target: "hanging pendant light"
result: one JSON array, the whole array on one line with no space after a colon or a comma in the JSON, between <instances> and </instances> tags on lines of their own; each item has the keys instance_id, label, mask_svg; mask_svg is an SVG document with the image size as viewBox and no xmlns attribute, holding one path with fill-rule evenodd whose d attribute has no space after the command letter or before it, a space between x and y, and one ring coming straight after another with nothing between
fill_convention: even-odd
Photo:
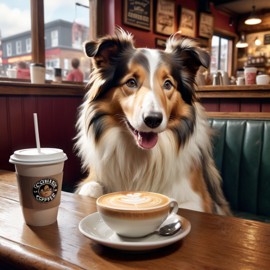
<instances>
[{"instance_id":1,"label":"hanging pendant light","mask_svg":"<svg viewBox=\"0 0 270 270\"><path fill-rule=\"evenodd\" d=\"M252 7L252 9L253 9L249 17L245 20L245 24L249 25L253 25L260 24L262 22L261 18L260 18L256 15L255 6L254 4Z\"/></svg>"},{"instance_id":2,"label":"hanging pendant light","mask_svg":"<svg viewBox=\"0 0 270 270\"><path fill-rule=\"evenodd\" d=\"M239 48L244 48L248 47L248 42L247 44L245 36L242 32L240 39L236 44L236 47Z\"/></svg>"}]
</instances>

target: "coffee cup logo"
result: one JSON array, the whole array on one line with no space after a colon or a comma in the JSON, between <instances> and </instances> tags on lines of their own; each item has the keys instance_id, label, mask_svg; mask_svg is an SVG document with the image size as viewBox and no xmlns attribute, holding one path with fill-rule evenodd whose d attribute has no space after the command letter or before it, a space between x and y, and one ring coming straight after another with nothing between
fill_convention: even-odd
<instances>
[{"instance_id":1,"label":"coffee cup logo","mask_svg":"<svg viewBox=\"0 0 270 270\"><path fill-rule=\"evenodd\" d=\"M53 201L56 197L56 196L58 189L58 184L56 179L50 178L45 178L36 182L33 187L33 194L35 198L38 202L45 203L47 203Z\"/></svg>"}]
</instances>

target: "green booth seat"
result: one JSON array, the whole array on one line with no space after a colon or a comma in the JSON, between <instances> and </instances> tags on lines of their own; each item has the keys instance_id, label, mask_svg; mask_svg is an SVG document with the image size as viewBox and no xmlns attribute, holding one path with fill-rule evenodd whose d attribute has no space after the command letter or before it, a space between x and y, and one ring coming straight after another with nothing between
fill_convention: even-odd
<instances>
[{"instance_id":1,"label":"green booth seat","mask_svg":"<svg viewBox=\"0 0 270 270\"><path fill-rule=\"evenodd\" d=\"M218 169L221 174L223 182L223 188L225 196L229 202L232 210L236 216L261 221L270 222L270 119L249 119L225 118L215 118L209 116L208 122L214 131L213 139L214 153L214 159Z\"/></svg>"}]
</instances>

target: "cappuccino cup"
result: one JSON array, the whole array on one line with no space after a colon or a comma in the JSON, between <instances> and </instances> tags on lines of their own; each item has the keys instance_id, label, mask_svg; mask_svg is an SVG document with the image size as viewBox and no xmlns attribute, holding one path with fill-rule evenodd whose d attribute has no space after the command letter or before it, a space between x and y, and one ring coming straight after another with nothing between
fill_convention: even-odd
<instances>
[{"instance_id":1,"label":"cappuccino cup","mask_svg":"<svg viewBox=\"0 0 270 270\"><path fill-rule=\"evenodd\" d=\"M37 148L32 148L28 149L16 150L10 158L9 162L15 165L18 187L20 202L23 214L26 224L34 226L45 226L54 223L57 219L58 209L60 204L63 175L64 162L67 158L66 154L61 149L51 148L41 148L39 152Z\"/></svg>"},{"instance_id":2,"label":"cappuccino cup","mask_svg":"<svg viewBox=\"0 0 270 270\"><path fill-rule=\"evenodd\" d=\"M124 191L122 192L117 192L105 194L98 198L96 202L97 210L104 221L111 229L119 235L127 237L143 237L155 231L167 218L171 214L176 214L178 210L178 205L176 201L164 195L158 193L139 191Z\"/></svg>"}]
</instances>

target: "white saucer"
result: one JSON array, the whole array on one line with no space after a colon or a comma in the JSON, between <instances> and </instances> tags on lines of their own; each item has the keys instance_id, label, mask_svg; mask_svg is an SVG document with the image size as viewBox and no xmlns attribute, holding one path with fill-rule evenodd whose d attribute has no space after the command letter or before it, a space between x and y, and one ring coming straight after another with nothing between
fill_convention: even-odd
<instances>
[{"instance_id":1,"label":"white saucer","mask_svg":"<svg viewBox=\"0 0 270 270\"><path fill-rule=\"evenodd\" d=\"M175 234L171 236L161 236L157 234L152 234L145 237L137 238L130 238L119 236L106 225L100 216L98 212L89 215L82 219L79 224L79 229L82 234L96 242L105 246L117 249L128 251L139 251L155 249L163 247L174 243L185 237L191 230L191 226L190 222L186 219L180 216L178 217L181 221L181 229Z\"/></svg>"}]
</instances>

